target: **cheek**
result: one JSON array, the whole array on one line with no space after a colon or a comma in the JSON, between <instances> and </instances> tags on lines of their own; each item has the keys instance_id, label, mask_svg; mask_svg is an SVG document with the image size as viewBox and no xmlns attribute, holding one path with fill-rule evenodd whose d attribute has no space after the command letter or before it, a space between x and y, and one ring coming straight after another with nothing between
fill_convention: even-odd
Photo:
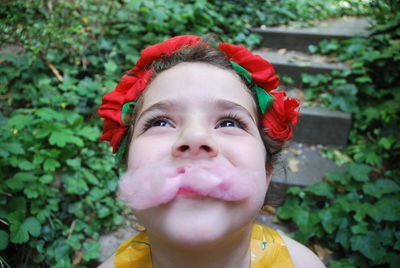
<instances>
[{"instance_id":1,"label":"cheek","mask_svg":"<svg viewBox=\"0 0 400 268\"><path fill-rule=\"evenodd\" d=\"M166 154L168 154L172 150L168 146L169 142L164 139L156 138L148 139L150 138L137 138L132 140L130 146L129 150L128 165L128 170L136 170L141 167L152 162L155 162L161 159L165 158Z\"/></svg>"},{"instance_id":2,"label":"cheek","mask_svg":"<svg viewBox=\"0 0 400 268\"><path fill-rule=\"evenodd\" d=\"M241 141L240 143L238 142L235 144L240 144L243 146L232 146L226 147L226 153L230 159L233 165L239 167L243 167L252 170L265 173L266 153L264 146L261 140L259 141L254 139L250 139L245 142Z\"/></svg>"}]
</instances>

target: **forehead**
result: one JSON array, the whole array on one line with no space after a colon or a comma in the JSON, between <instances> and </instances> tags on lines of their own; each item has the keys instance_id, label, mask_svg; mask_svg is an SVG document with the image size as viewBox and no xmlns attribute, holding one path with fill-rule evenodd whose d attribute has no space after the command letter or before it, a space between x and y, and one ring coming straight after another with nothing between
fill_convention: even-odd
<instances>
[{"instance_id":1,"label":"forehead","mask_svg":"<svg viewBox=\"0 0 400 268\"><path fill-rule=\"evenodd\" d=\"M256 106L253 98L249 90L245 85L237 74L233 71L227 70L205 63L181 63L157 75L145 91L143 101L142 110L160 102L173 100L185 104L189 107L193 105L198 105L202 103L217 102L223 100L237 104L245 108L255 116L256 112Z\"/></svg>"}]
</instances>

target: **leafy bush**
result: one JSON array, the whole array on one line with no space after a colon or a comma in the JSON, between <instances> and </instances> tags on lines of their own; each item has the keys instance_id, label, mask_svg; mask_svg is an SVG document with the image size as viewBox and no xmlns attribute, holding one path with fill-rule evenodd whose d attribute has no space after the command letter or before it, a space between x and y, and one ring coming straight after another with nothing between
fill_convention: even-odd
<instances>
[{"instance_id":1,"label":"leafy bush","mask_svg":"<svg viewBox=\"0 0 400 268\"><path fill-rule=\"evenodd\" d=\"M310 240L324 244L335 252L340 260L331 263L331 267L342 267L339 265L346 265L343 267L370 267L374 265L389 264L393 267L397 267L400 262L399 256L400 250L400 231L397 223L400 219L400 188L399 183L394 181L394 176L400 175L389 172L385 174L371 173L372 169L368 165L352 163L348 165L345 173L339 172L328 173L324 181L302 189L294 186L288 190L288 196L283 207L279 208L278 212L281 219L291 219L299 226L294 238L308 245Z\"/></svg>"},{"instance_id":2,"label":"leafy bush","mask_svg":"<svg viewBox=\"0 0 400 268\"><path fill-rule=\"evenodd\" d=\"M309 86L306 92L306 98L327 107L353 113L353 124L348 148L342 150L349 163L345 172L328 173L324 181L303 189L291 188L284 206L279 209L279 217L286 220L291 219L296 223L298 228L295 237L304 243L317 242L323 244L337 254L338 260L331 263L331 267L400 267L400 229L398 223L400 219L399 207L400 203L400 170L398 164L400 160L400 127L398 122L400 111L400 88L399 84L400 74L399 64L400 58L400 17L397 13L399 5L390 5L393 1L382 1L376 9L375 18L378 23L374 28L375 32L367 39L355 38L344 41L324 41L317 47L311 47L314 51L336 55L339 59L348 61L351 66L349 71L317 76L303 75L303 82ZM338 154L327 152L333 157Z\"/></svg>"}]
</instances>

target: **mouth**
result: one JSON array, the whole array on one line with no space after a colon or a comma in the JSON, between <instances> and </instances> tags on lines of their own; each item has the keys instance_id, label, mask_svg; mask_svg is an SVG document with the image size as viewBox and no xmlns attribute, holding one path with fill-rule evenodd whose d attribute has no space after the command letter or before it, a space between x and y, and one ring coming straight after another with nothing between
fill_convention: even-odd
<instances>
[{"instance_id":1,"label":"mouth","mask_svg":"<svg viewBox=\"0 0 400 268\"><path fill-rule=\"evenodd\" d=\"M188 187L180 187L177 193L177 196L185 197L190 198L205 198L208 197L204 195L199 192Z\"/></svg>"}]
</instances>

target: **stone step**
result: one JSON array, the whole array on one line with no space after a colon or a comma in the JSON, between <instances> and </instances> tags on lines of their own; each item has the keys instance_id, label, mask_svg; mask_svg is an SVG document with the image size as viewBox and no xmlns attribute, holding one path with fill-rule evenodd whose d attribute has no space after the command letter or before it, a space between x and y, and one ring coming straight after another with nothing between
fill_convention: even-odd
<instances>
[{"instance_id":1,"label":"stone step","mask_svg":"<svg viewBox=\"0 0 400 268\"><path fill-rule=\"evenodd\" d=\"M338 61L332 57L317 55L311 55L307 53L295 51L288 51L284 49L278 51L274 50L262 49L253 51L254 54L257 54L272 63L275 68L276 73L280 76L290 76L293 80L293 86L298 87L302 87L301 75L302 73L315 74L325 74L334 71L343 71L350 67L346 64Z\"/></svg>"},{"instance_id":2,"label":"stone step","mask_svg":"<svg viewBox=\"0 0 400 268\"><path fill-rule=\"evenodd\" d=\"M317 144L335 146L346 146L349 132L351 127L351 114L338 111L332 111L328 109L320 107L302 107L300 110L300 116L299 121L294 130L293 140L299 142L310 144Z\"/></svg>"},{"instance_id":3,"label":"stone step","mask_svg":"<svg viewBox=\"0 0 400 268\"><path fill-rule=\"evenodd\" d=\"M292 50L308 51L308 45L316 45L323 40L332 39L337 39L341 40L350 38L356 36L366 37L371 33L368 29L370 25L367 18L343 17L343 18L317 22L315 26L306 28L291 26L263 27L250 29L252 32L261 34L263 38L262 42L262 46L273 48L284 48Z\"/></svg>"},{"instance_id":4,"label":"stone step","mask_svg":"<svg viewBox=\"0 0 400 268\"><path fill-rule=\"evenodd\" d=\"M289 187L294 186L305 187L321 181L326 173L331 171L342 170L342 168L338 167L334 162L326 158L321 152L323 148L332 148L320 145L309 145L291 141L282 152L280 158L276 164L272 176L272 181L267 196L267 203L275 207L280 206L284 200L286 191Z\"/></svg>"}]
</instances>

